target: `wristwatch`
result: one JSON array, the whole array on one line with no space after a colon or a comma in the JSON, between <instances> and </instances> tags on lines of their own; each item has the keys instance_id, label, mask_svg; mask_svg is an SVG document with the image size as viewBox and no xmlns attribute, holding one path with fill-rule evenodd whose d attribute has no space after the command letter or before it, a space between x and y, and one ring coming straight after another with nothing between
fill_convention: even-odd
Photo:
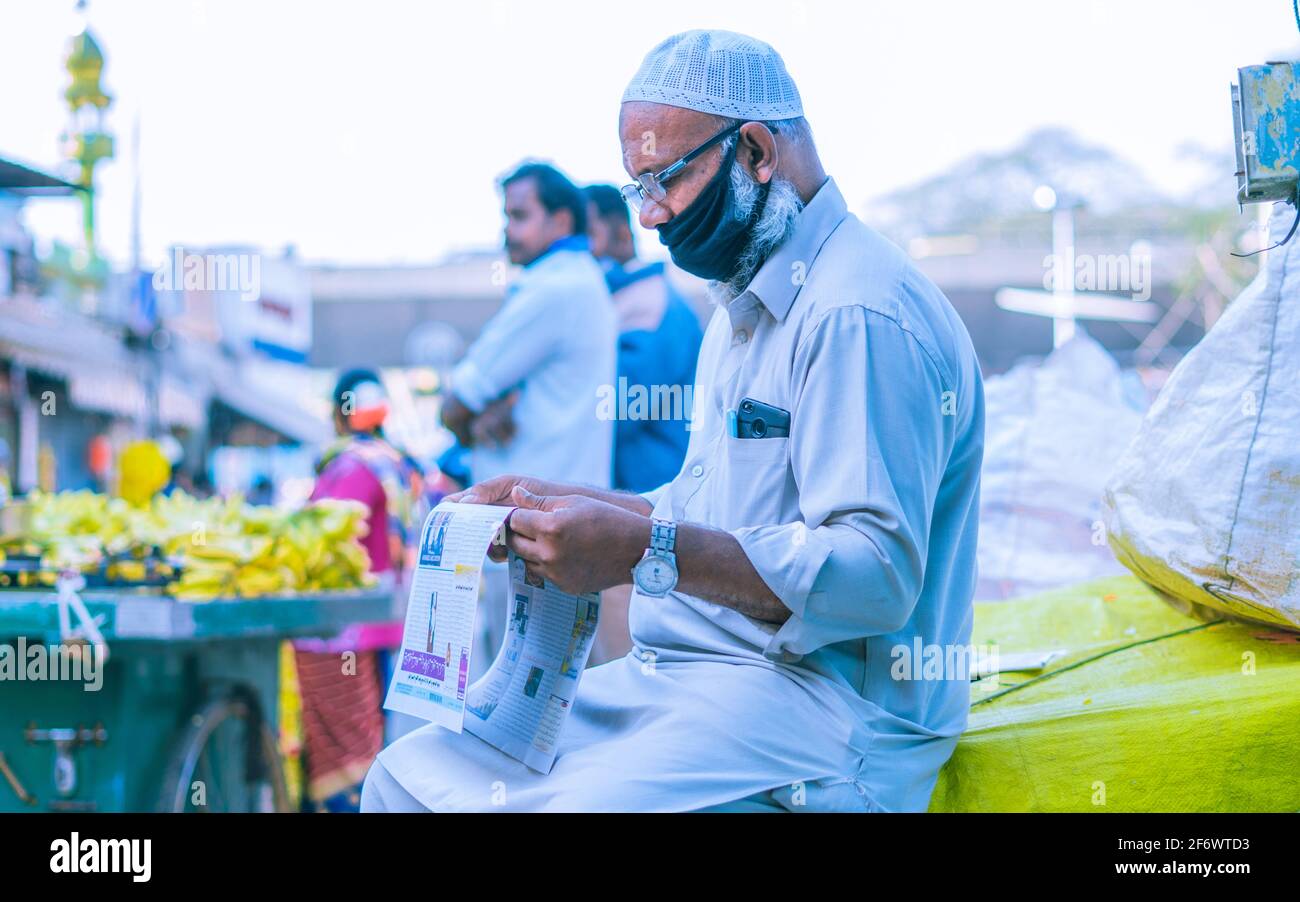
<instances>
[{"instance_id":1,"label":"wristwatch","mask_svg":"<svg viewBox=\"0 0 1300 902\"><path fill-rule=\"evenodd\" d=\"M644 595L652 597L664 597L677 585L678 577L675 551L676 525L673 521L652 519L652 530L650 544L643 557L632 570L635 586Z\"/></svg>"}]
</instances>

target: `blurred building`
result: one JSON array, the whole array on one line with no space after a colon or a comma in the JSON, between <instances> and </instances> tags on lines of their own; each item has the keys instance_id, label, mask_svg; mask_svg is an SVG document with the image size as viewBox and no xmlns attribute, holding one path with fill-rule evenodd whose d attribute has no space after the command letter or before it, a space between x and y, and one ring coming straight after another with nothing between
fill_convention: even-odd
<instances>
[{"instance_id":1,"label":"blurred building","mask_svg":"<svg viewBox=\"0 0 1300 902\"><path fill-rule=\"evenodd\" d=\"M113 451L135 437L178 438L184 456L174 462L187 481L204 482L215 446L300 446L321 443L331 435L327 417L299 403L311 375L305 365L311 345L311 295L306 273L291 255L271 256L250 248L212 249L197 253L177 247L157 273L143 270L138 259L116 272L95 250L95 167L114 156L114 141L105 116L113 100L102 84L106 56L86 23L83 3L81 30L71 39L64 62L70 79L64 94L70 117L61 139L67 166L75 169L75 182L0 158L0 464L17 491L111 487ZM41 256L22 219L23 206L36 196L73 198L81 202L83 237L77 248L56 241Z\"/></svg>"},{"instance_id":2,"label":"blurred building","mask_svg":"<svg viewBox=\"0 0 1300 902\"><path fill-rule=\"evenodd\" d=\"M309 275L314 309L310 365L329 368L423 366L441 370L455 363L504 300L509 267L500 253L467 254L438 264L379 266L315 266Z\"/></svg>"},{"instance_id":3,"label":"blurred building","mask_svg":"<svg viewBox=\"0 0 1300 902\"><path fill-rule=\"evenodd\" d=\"M872 200L862 211L863 219L904 248L921 269L947 294L966 323L986 373L1004 372L1022 357L1040 357L1052 351L1052 319L1000 309L993 299L1001 287L1044 291L1053 247L1051 216L1035 199L1044 186L1074 209L1074 255L1080 262L1145 271L1140 293L1131 286L1077 285L1077 289L1148 297L1162 312L1156 325L1080 319L1080 324L1125 366L1170 366L1203 335L1222 309L1253 274L1256 264L1234 261L1227 252L1236 249L1244 226L1236 216L1231 160L1192 152L1205 184L1185 197L1169 197L1158 191L1138 166L1106 147L1090 144L1065 128L1039 129L1004 151L971 154L939 174Z\"/></svg>"},{"instance_id":4,"label":"blurred building","mask_svg":"<svg viewBox=\"0 0 1300 902\"><path fill-rule=\"evenodd\" d=\"M993 238L964 234L915 237L903 245L921 271L942 289L966 324L986 375L1004 372L1025 357L1042 357L1053 351L1053 323L1050 318L1005 310L994 303L998 290L1008 287L1043 290L1048 269L1043 260L1051 252L1050 238L1036 232L1020 234L1007 230ZM1148 283L1141 292L1166 313L1175 304L1188 271L1196 264L1195 245L1176 235L1154 242L1134 253L1131 237L1101 231L1079 234L1075 253L1101 259L1149 255ZM1124 365L1146 364L1134 356L1153 328L1148 324L1079 320L1083 328ZM1200 321L1191 317L1177 324L1169 338L1171 347L1184 351L1198 341L1205 331Z\"/></svg>"},{"instance_id":5,"label":"blurred building","mask_svg":"<svg viewBox=\"0 0 1300 902\"><path fill-rule=\"evenodd\" d=\"M93 316L83 312L81 287L67 298L61 268L44 265L22 220L23 206L35 197L75 197L79 186L15 161L0 159L0 438L9 452L9 477L16 490L107 488L112 476L99 447L118 447L141 435L172 434L186 451L180 468L199 482L207 476L212 449L219 447L317 446L331 436L326 410L312 409L316 387L305 364L311 345L311 296L306 272L295 260L244 248L182 253L201 258L235 255L258 262L256 291L249 293L200 282L188 290L183 280L171 284L169 266L159 273L111 273L94 292Z\"/></svg>"},{"instance_id":6,"label":"blurred building","mask_svg":"<svg viewBox=\"0 0 1300 902\"><path fill-rule=\"evenodd\" d=\"M78 186L21 164L0 159L0 319L0 435L10 450L13 483L20 492L36 487L100 487L105 477L89 453L97 436L123 440L150 415L142 362L127 340L123 324L84 315L58 297L35 252L35 242L22 223L22 207L34 196L72 197L82 191ZM167 378L162 382L156 415L165 426L191 431L201 427L204 414L198 399L179 379Z\"/></svg>"}]
</instances>

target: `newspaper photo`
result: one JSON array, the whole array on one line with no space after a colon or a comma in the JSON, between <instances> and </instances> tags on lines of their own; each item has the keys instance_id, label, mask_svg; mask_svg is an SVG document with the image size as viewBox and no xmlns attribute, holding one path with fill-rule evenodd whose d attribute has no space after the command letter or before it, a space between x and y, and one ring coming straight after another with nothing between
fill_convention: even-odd
<instances>
[{"instance_id":1,"label":"newspaper photo","mask_svg":"<svg viewBox=\"0 0 1300 902\"><path fill-rule=\"evenodd\" d=\"M505 598L485 598L483 603L507 605L506 637L489 670L471 686L467 684L484 563L491 544L504 542L504 523L513 508L443 502L430 513L421 532L418 562L412 578L399 657L384 707L436 723L458 733L467 731L539 772L548 773L554 763L558 739L593 644L599 612L599 594L571 595L543 582L527 580L523 560L509 554L509 592Z\"/></svg>"}]
</instances>

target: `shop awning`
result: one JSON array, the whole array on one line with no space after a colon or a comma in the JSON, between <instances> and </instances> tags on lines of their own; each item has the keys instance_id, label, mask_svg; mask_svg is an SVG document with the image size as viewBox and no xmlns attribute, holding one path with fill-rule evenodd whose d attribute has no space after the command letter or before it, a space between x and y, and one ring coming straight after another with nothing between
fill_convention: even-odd
<instances>
[{"instance_id":1,"label":"shop awning","mask_svg":"<svg viewBox=\"0 0 1300 902\"><path fill-rule=\"evenodd\" d=\"M0 304L0 358L6 358L26 368L67 382L70 402L76 407L128 418L143 418L147 412L147 394L140 377L141 362L125 348L118 337L83 320L51 313L33 304L12 302ZM164 375L159 398L159 419L166 425L197 429L204 424L207 409L199 393L173 377Z\"/></svg>"},{"instance_id":2,"label":"shop awning","mask_svg":"<svg viewBox=\"0 0 1300 902\"><path fill-rule=\"evenodd\" d=\"M0 158L0 189L20 194L33 195L67 195L77 191L85 190L81 186L8 159Z\"/></svg>"},{"instance_id":3,"label":"shop awning","mask_svg":"<svg viewBox=\"0 0 1300 902\"><path fill-rule=\"evenodd\" d=\"M242 380L220 380L215 387L215 398L237 412L301 444L321 444L330 440L332 434L329 424L306 412L295 399L276 393L270 393L263 387L252 386Z\"/></svg>"}]
</instances>

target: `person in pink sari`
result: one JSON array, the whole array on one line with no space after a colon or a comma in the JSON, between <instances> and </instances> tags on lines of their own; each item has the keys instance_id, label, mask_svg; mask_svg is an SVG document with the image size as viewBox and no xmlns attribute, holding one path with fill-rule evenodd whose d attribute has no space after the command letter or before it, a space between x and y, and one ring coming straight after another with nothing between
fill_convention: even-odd
<instances>
[{"instance_id":1,"label":"person in pink sari","mask_svg":"<svg viewBox=\"0 0 1300 902\"><path fill-rule=\"evenodd\" d=\"M300 640L293 643L302 699L306 767L305 802L312 810L357 811L361 781L384 742L384 654L400 645L403 624L398 618L382 623L354 624L329 640ZM343 373L334 390L334 421L340 439L323 454L311 499L333 498L355 500L368 506L368 532L361 540L369 556L371 572L399 591L407 553L436 494L426 486L420 465L385 439L381 428L389 410L379 375L364 369Z\"/></svg>"}]
</instances>

